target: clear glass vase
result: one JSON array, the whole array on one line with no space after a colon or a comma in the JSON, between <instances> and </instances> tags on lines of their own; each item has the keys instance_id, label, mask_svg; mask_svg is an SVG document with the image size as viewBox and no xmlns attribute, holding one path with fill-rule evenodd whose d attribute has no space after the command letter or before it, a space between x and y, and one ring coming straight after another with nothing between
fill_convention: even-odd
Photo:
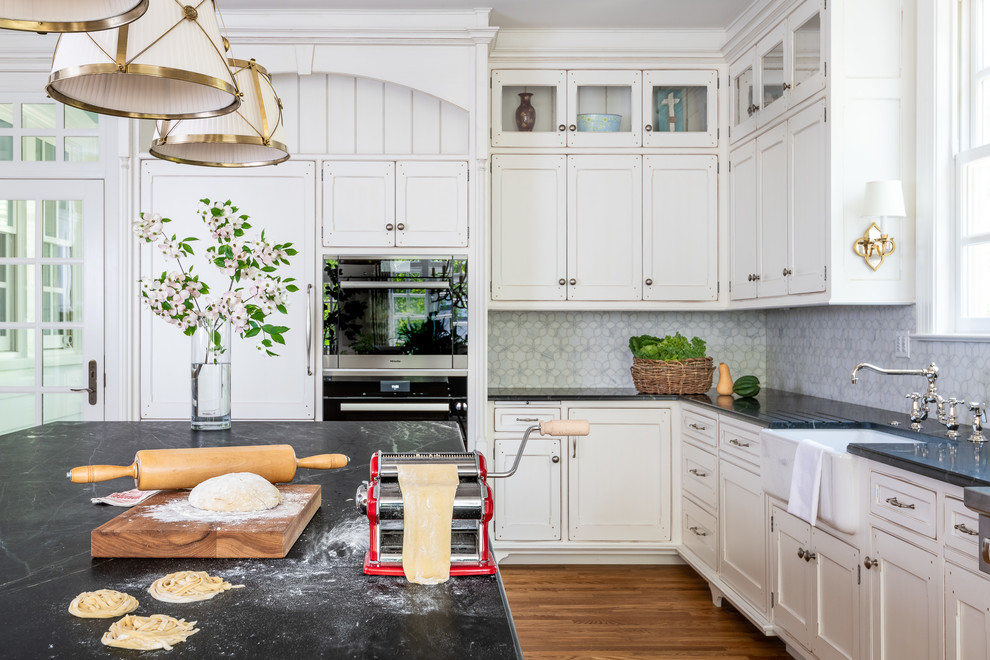
<instances>
[{"instance_id":1,"label":"clear glass vase","mask_svg":"<svg viewBox=\"0 0 990 660\"><path fill-rule=\"evenodd\" d=\"M223 319L209 320L202 318L191 338L192 342L191 365L191 391L192 397L191 426L192 430L218 430L229 429L231 425L230 369L231 365L231 324Z\"/></svg>"}]
</instances>

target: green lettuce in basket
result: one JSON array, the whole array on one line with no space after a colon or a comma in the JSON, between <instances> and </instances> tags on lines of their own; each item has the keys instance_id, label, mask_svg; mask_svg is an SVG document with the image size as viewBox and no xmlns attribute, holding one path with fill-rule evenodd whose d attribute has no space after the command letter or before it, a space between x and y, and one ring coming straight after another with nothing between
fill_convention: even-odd
<instances>
[{"instance_id":1,"label":"green lettuce in basket","mask_svg":"<svg viewBox=\"0 0 990 660\"><path fill-rule=\"evenodd\" d=\"M678 332L672 336L668 335L661 339L650 335L632 336L629 341L629 347L634 357L657 360L680 360L692 358L706 358L706 341L694 336L690 341Z\"/></svg>"}]
</instances>

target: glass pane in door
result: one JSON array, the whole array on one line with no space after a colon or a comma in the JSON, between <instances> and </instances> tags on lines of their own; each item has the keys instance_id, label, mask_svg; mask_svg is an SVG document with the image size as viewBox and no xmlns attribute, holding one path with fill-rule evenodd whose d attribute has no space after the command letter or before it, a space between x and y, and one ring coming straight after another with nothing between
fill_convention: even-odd
<instances>
[{"instance_id":1,"label":"glass pane in door","mask_svg":"<svg viewBox=\"0 0 990 660\"><path fill-rule=\"evenodd\" d=\"M708 132L708 90L706 86L659 86L652 89L652 111L650 119L653 131L662 132Z\"/></svg>"},{"instance_id":2,"label":"glass pane in door","mask_svg":"<svg viewBox=\"0 0 990 660\"><path fill-rule=\"evenodd\" d=\"M0 434L7 433L36 425L35 416L35 395L31 393L0 393Z\"/></svg>"},{"instance_id":3,"label":"glass pane in door","mask_svg":"<svg viewBox=\"0 0 990 660\"><path fill-rule=\"evenodd\" d=\"M0 258L30 258L34 257L35 237L35 204L33 200L0 200Z\"/></svg>"},{"instance_id":4,"label":"glass pane in door","mask_svg":"<svg viewBox=\"0 0 990 660\"><path fill-rule=\"evenodd\" d=\"M820 14L816 14L796 29L793 35L794 83L797 86L819 72L821 59L821 23Z\"/></svg>"},{"instance_id":5,"label":"glass pane in door","mask_svg":"<svg viewBox=\"0 0 990 660\"><path fill-rule=\"evenodd\" d=\"M57 329L43 330L43 349L42 368L43 385L47 386L76 387L79 382L79 373L83 371L82 336L81 329Z\"/></svg>"},{"instance_id":6,"label":"glass pane in door","mask_svg":"<svg viewBox=\"0 0 990 660\"><path fill-rule=\"evenodd\" d=\"M42 416L43 423L62 421L83 421L84 406L88 405L86 396L75 393L47 393L42 396L43 407Z\"/></svg>"},{"instance_id":7,"label":"glass pane in door","mask_svg":"<svg viewBox=\"0 0 990 660\"><path fill-rule=\"evenodd\" d=\"M580 85L577 90L577 132L630 132L632 128L631 124L632 102L632 88L628 86L594 85Z\"/></svg>"},{"instance_id":8,"label":"glass pane in door","mask_svg":"<svg viewBox=\"0 0 990 660\"><path fill-rule=\"evenodd\" d=\"M27 329L8 329L0 329L0 385L7 387L30 387L35 385L35 335L33 330Z\"/></svg>"},{"instance_id":9,"label":"glass pane in door","mask_svg":"<svg viewBox=\"0 0 990 660\"><path fill-rule=\"evenodd\" d=\"M523 86L507 85L502 87L502 132L556 132L559 128L554 124L557 113L557 87L550 85L529 85Z\"/></svg>"},{"instance_id":10,"label":"glass pane in door","mask_svg":"<svg viewBox=\"0 0 990 660\"><path fill-rule=\"evenodd\" d=\"M748 67L742 73L735 77L733 81L734 103L733 112L734 124L737 125L746 120L754 113L753 102L753 90L754 84L753 67Z\"/></svg>"},{"instance_id":11,"label":"glass pane in door","mask_svg":"<svg viewBox=\"0 0 990 660\"><path fill-rule=\"evenodd\" d=\"M0 323L30 323L35 321L35 294L35 269L33 265L26 265L0 264Z\"/></svg>"},{"instance_id":12,"label":"glass pane in door","mask_svg":"<svg viewBox=\"0 0 990 660\"><path fill-rule=\"evenodd\" d=\"M779 43L761 57L762 91L762 107L767 108L783 95L784 72L783 43Z\"/></svg>"}]
</instances>

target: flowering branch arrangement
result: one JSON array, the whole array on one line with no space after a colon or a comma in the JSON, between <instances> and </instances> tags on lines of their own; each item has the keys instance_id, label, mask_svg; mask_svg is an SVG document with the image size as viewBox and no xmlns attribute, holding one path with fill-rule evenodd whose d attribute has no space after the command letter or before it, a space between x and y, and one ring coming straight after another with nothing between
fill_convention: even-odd
<instances>
[{"instance_id":1,"label":"flowering branch arrangement","mask_svg":"<svg viewBox=\"0 0 990 660\"><path fill-rule=\"evenodd\" d=\"M243 338L259 337L257 348L274 357L273 344L285 344L283 335L290 328L265 322L275 312L286 314L287 293L299 291L292 277L281 278L275 274L279 265L289 265L288 257L298 254L291 243L274 244L266 240L264 230L258 241L247 237L245 231L251 228L248 217L229 201L221 202L201 199L197 211L216 243L206 248L209 261L229 278L226 289L221 294L208 297L212 290L193 270L193 266L185 267L182 258L195 255L191 243L199 239L192 237L178 239L174 233L170 238L164 232L164 226L172 220L156 214L147 219L143 212L133 226L135 236L148 243L154 243L164 256L175 261L178 270L163 271L160 276L140 279L143 301L154 313L191 336L199 326L210 332L215 349L221 349L218 329L223 321L229 320L234 331Z\"/></svg>"}]
</instances>

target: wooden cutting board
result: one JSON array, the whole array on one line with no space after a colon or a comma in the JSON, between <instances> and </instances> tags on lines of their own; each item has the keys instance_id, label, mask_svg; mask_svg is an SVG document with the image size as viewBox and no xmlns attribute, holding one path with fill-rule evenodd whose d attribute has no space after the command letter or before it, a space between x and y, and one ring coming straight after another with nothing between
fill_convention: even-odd
<instances>
[{"instance_id":1,"label":"wooden cutting board","mask_svg":"<svg viewBox=\"0 0 990 660\"><path fill-rule=\"evenodd\" d=\"M321 487L317 485L288 485L277 485L282 495L283 503L271 510L253 513L221 513L198 510L188 504L189 491L164 491L135 506L97 528L91 533L91 553L93 557L198 558L284 558L321 505Z\"/></svg>"}]
</instances>

